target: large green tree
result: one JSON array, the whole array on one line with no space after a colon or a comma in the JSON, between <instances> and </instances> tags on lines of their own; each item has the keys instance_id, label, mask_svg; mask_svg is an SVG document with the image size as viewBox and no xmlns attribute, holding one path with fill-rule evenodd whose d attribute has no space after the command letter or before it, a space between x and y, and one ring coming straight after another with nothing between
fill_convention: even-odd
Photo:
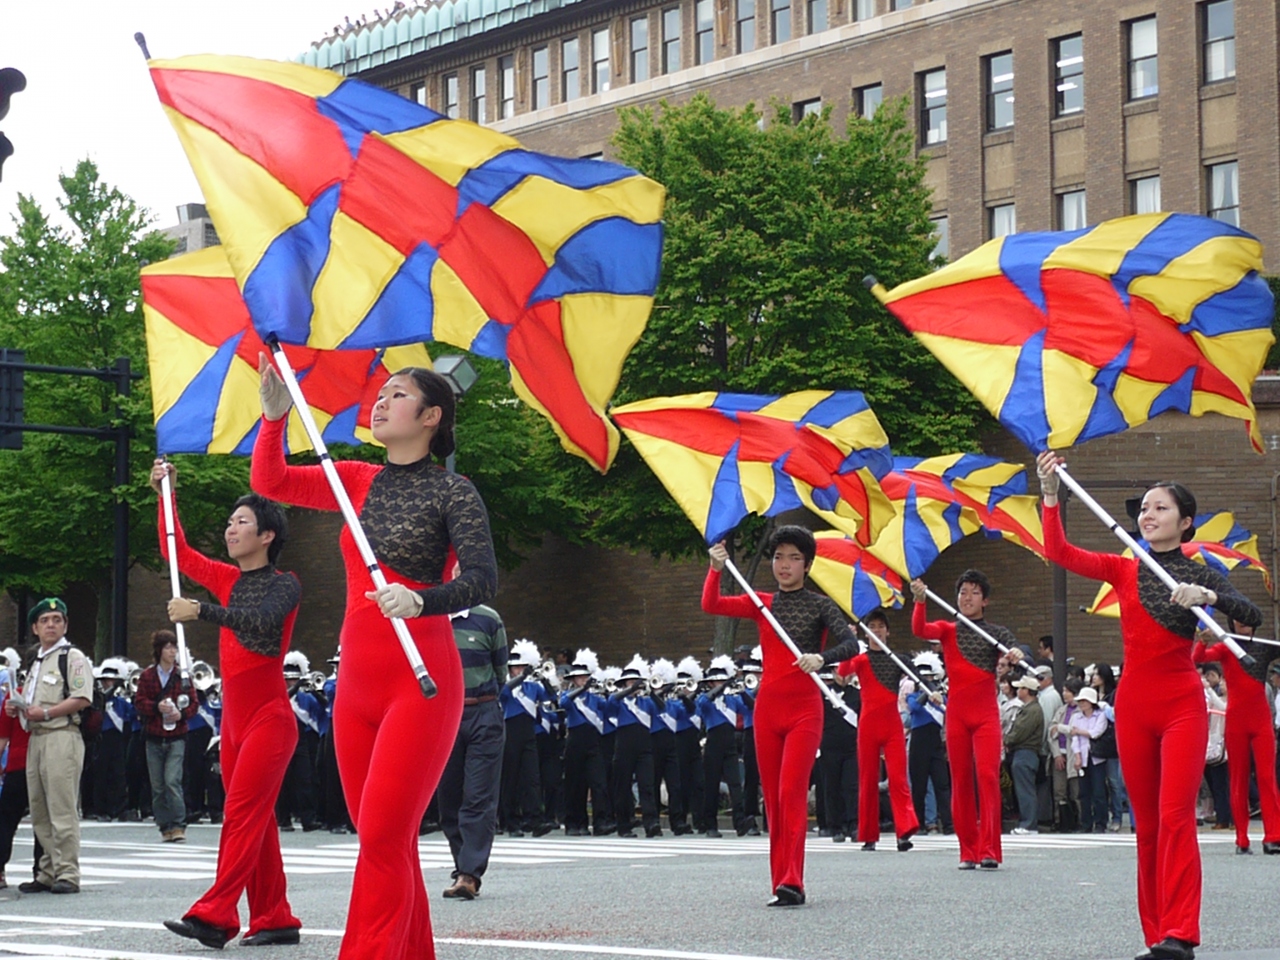
<instances>
[{"instance_id":1,"label":"large green tree","mask_svg":"<svg viewBox=\"0 0 1280 960\"><path fill-rule=\"evenodd\" d=\"M173 241L149 229L150 215L117 189L103 182L94 163L85 159L70 176L61 176L60 219L51 219L30 196L20 195L12 235L0 239L0 346L24 349L29 363L100 369L111 366L118 357L130 357L134 370L145 374L145 349L139 286L139 268L171 254ZM98 599L97 640L100 654L108 638L113 546L113 510L118 495L130 504L130 557L152 566L158 564L154 496L144 483L155 449L148 383L144 376L122 408L123 417L133 430L129 486L114 490L114 443L87 437L26 433L21 451L0 450L0 584L13 595L58 593L74 582L90 584ZM31 423L98 428L118 423L114 386L92 378L28 372L25 379L25 421ZM200 468L183 472L183 519L198 539L208 540L223 524L226 503L247 487L247 463L236 458L202 458Z\"/></svg>"},{"instance_id":2,"label":"large green tree","mask_svg":"<svg viewBox=\"0 0 1280 960\"><path fill-rule=\"evenodd\" d=\"M843 136L832 128L827 113L793 122L787 107L776 106L766 124L755 108L720 109L701 93L685 104L623 110L614 143L619 159L664 184L668 192L662 277L649 327L627 361L615 402L708 390L779 394L808 388L863 390L899 453L928 454L973 447L987 414L869 294L861 280L871 273L888 286L927 273L936 239L929 219L930 199L902 101L887 102L870 121L852 115ZM578 463L571 466L591 521L588 535L595 541L677 556L701 549L696 533L632 448L625 444L612 471L600 478Z\"/></svg>"}]
</instances>

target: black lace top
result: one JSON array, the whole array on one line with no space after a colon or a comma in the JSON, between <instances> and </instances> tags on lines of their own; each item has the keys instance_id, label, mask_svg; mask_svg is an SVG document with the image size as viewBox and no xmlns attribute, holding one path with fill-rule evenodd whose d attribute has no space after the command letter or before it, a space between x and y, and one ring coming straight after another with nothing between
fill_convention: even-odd
<instances>
[{"instance_id":1,"label":"black lace top","mask_svg":"<svg viewBox=\"0 0 1280 960\"><path fill-rule=\"evenodd\" d=\"M297 577L291 573L283 573L269 565L258 569L241 573L232 587L226 607L201 601L197 618L229 628L234 632L238 641L251 652L277 658L281 652L285 622L299 602L301 590Z\"/></svg>"},{"instance_id":2,"label":"black lace top","mask_svg":"<svg viewBox=\"0 0 1280 960\"><path fill-rule=\"evenodd\" d=\"M826 665L851 658L857 651L856 640L841 610L829 597L804 589L789 591L779 591L772 596L771 612L803 653L821 654ZM827 634L828 646L825 652L822 648L824 629Z\"/></svg>"},{"instance_id":3,"label":"black lace top","mask_svg":"<svg viewBox=\"0 0 1280 960\"><path fill-rule=\"evenodd\" d=\"M1000 652L992 643L961 621L955 623L957 646L966 660L979 669L994 675ZM1005 627L982 620L974 620L976 624L1007 647L1011 648L1017 645L1017 638Z\"/></svg>"},{"instance_id":4,"label":"black lace top","mask_svg":"<svg viewBox=\"0 0 1280 960\"><path fill-rule=\"evenodd\" d=\"M1193 583L1213 590L1219 596L1215 609L1237 621L1252 627L1261 626L1262 614L1253 603L1243 596L1218 572L1185 556L1179 547L1169 551L1151 552L1154 559L1180 583ZM1139 597L1143 607L1154 620L1170 632L1189 640L1193 638L1199 622L1195 614L1171 601L1171 590L1144 564L1139 564L1137 578Z\"/></svg>"},{"instance_id":5,"label":"black lace top","mask_svg":"<svg viewBox=\"0 0 1280 960\"><path fill-rule=\"evenodd\" d=\"M361 520L376 557L387 567L415 580L435 585L420 592L424 602L422 615L444 614L486 602L497 590L497 568L485 505L469 479L442 470L427 458L408 464L387 464L373 479L361 510ZM460 563L461 574L448 584L440 585L451 542Z\"/></svg>"},{"instance_id":6,"label":"black lace top","mask_svg":"<svg viewBox=\"0 0 1280 960\"><path fill-rule=\"evenodd\" d=\"M903 674L901 669L892 659L888 653L878 649L868 650L868 660L875 679L887 689L896 694Z\"/></svg>"}]
</instances>

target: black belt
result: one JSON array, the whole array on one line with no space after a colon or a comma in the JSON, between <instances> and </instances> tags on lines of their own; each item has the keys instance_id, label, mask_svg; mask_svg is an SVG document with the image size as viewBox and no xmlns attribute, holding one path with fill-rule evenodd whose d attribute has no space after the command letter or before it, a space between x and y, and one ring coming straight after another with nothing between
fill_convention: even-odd
<instances>
[{"instance_id":1,"label":"black belt","mask_svg":"<svg viewBox=\"0 0 1280 960\"><path fill-rule=\"evenodd\" d=\"M498 699L497 695L487 695L485 696L464 698L464 706L470 706L495 701Z\"/></svg>"}]
</instances>

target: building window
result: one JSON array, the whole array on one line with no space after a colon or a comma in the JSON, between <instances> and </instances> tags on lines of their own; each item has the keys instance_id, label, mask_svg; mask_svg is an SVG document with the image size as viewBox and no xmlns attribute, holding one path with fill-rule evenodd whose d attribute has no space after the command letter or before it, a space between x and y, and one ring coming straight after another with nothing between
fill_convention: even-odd
<instances>
[{"instance_id":1,"label":"building window","mask_svg":"<svg viewBox=\"0 0 1280 960\"><path fill-rule=\"evenodd\" d=\"M561 63L562 71L562 103L578 98L581 94L579 64L579 41L576 37L562 41Z\"/></svg>"},{"instance_id":2,"label":"building window","mask_svg":"<svg viewBox=\"0 0 1280 960\"><path fill-rule=\"evenodd\" d=\"M681 67L681 35L682 31L681 12L680 7L673 7L662 11L662 70L663 74L678 71Z\"/></svg>"},{"instance_id":3,"label":"building window","mask_svg":"<svg viewBox=\"0 0 1280 960\"><path fill-rule=\"evenodd\" d=\"M631 80L634 83L649 79L648 17L639 17L631 20L630 25Z\"/></svg>"},{"instance_id":4,"label":"building window","mask_svg":"<svg viewBox=\"0 0 1280 960\"><path fill-rule=\"evenodd\" d=\"M987 100L987 130L991 131L1003 129L1012 126L1014 121L1013 64L1013 56L1011 51L987 57L986 62Z\"/></svg>"},{"instance_id":5,"label":"building window","mask_svg":"<svg viewBox=\"0 0 1280 960\"><path fill-rule=\"evenodd\" d=\"M1154 96L1158 94L1158 54L1157 21L1155 16L1128 22L1129 100Z\"/></svg>"},{"instance_id":6,"label":"building window","mask_svg":"<svg viewBox=\"0 0 1280 960\"><path fill-rule=\"evenodd\" d=\"M1057 196L1057 209L1059 229L1066 231L1082 230L1087 226L1086 195L1085 189L1063 192Z\"/></svg>"},{"instance_id":7,"label":"building window","mask_svg":"<svg viewBox=\"0 0 1280 960\"><path fill-rule=\"evenodd\" d=\"M459 89L458 76L454 74L443 76L443 97L444 115L451 119L458 119L460 115L459 108Z\"/></svg>"},{"instance_id":8,"label":"building window","mask_svg":"<svg viewBox=\"0 0 1280 960\"><path fill-rule=\"evenodd\" d=\"M1208 190L1209 200L1207 213L1211 217L1238 227L1240 224L1239 213L1238 165L1236 160L1208 166Z\"/></svg>"},{"instance_id":9,"label":"building window","mask_svg":"<svg viewBox=\"0 0 1280 960\"><path fill-rule=\"evenodd\" d=\"M605 158L603 152L597 152L584 155L579 159L585 159L601 161Z\"/></svg>"},{"instance_id":10,"label":"building window","mask_svg":"<svg viewBox=\"0 0 1280 960\"><path fill-rule=\"evenodd\" d=\"M1146 214L1160 212L1162 208L1160 176L1159 175L1133 179L1130 184L1130 209L1133 214Z\"/></svg>"},{"instance_id":11,"label":"building window","mask_svg":"<svg viewBox=\"0 0 1280 960\"><path fill-rule=\"evenodd\" d=\"M1083 110L1083 46L1082 35L1077 35L1061 38L1054 42L1055 52L1055 110L1057 116L1064 116Z\"/></svg>"},{"instance_id":12,"label":"building window","mask_svg":"<svg viewBox=\"0 0 1280 960\"><path fill-rule=\"evenodd\" d=\"M942 68L922 74L920 80L921 102L921 138L925 145L945 142L947 138L947 121L946 117L947 91L946 69Z\"/></svg>"},{"instance_id":13,"label":"building window","mask_svg":"<svg viewBox=\"0 0 1280 960\"><path fill-rule=\"evenodd\" d=\"M876 0L854 0L853 12L854 20L863 20L870 19L876 16Z\"/></svg>"},{"instance_id":14,"label":"building window","mask_svg":"<svg viewBox=\"0 0 1280 960\"><path fill-rule=\"evenodd\" d=\"M946 214L930 220L934 228L934 235L936 239L936 244L928 259L932 261L947 259L949 255L949 218Z\"/></svg>"},{"instance_id":15,"label":"building window","mask_svg":"<svg viewBox=\"0 0 1280 960\"><path fill-rule=\"evenodd\" d=\"M592 93L598 93L609 90L611 77L610 42L610 32L607 28L592 32Z\"/></svg>"},{"instance_id":16,"label":"building window","mask_svg":"<svg viewBox=\"0 0 1280 960\"><path fill-rule=\"evenodd\" d=\"M771 0L772 43L784 43L791 38L791 0Z\"/></svg>"},{"instance_id":17,"label":"building window","mask_svg":"<svg viewBox=\"0 0 1280 960\"><path fill-rule=\"evenodd\" d=\"M902 10L909 8L913 5L913 0L892 0L892 5L891 9L895 11Z\"/></svg>"},{"instance_id":18,"label":"building window","mask_svg":"<svg viewBox=\"0 0 1280 960\"><path fill-rule=\"evenodd\" d=\"M1204 17L1203 31L1204 39L1204 79L1206 84L1234 78L1236 74L1235 55L1234 0L1218 0L1203 5Z\"/></svg>"},{"instance_id":19,"label":"building window","mask_svg":"<svg viewBox=\"0 0 1280 960\"><path fill-rule=\"evenodd\" d=\"M755 0L736 0L736 53L745 53L755 49Z\"/></svg>"},{"instance_id":20,"label":"building window","mask_svg":"<svg viewBox=\"0 0 1280 960\"><path fill-rule=\"evenodd\" d=\"M487 118L486 89L486 71L484 66L472 68L470 77L471 83L470 119L476 123L484 123Z\"/></svg>"},{"instance_id":21,"label":"building window","mask_svg":"<svg viewBox=\"0 0 1280 960\"><path fill-rule=\"evenodd\" d=\"M827 0L807 0L808 15L807 30L810 34L826 30L829 24Z\"/></svg>"},{"instance_id":22,"label":"building window","mask_svg":"<svg viewBox=\"0 0 1280 960\"><path fill-rule=\"evenodd\" d=\"M427 106L427 90L425 82L418 82L410 85L409 99L416 104L423 106Z\"/></svg>"},{"instance_id":23,"label":"building window","mask_svg":"<svg viewBox=\"0 0 1280 960\"><path fill-rule=\"evenodd\" d=\"M815 98L810 100L794 103L792 113L794 122L798 123L806 117L813 115L821 115L822 109L822 103L820 98Z\"/></svg>"},{"instance_id":24,"label":"building window","mask_svg":"<svg viewBox=\"0 0 1280 960\"><path fill-rule=\"evenodd\" d=\"M539 47L532 50L532 61L533 65L531 107L534 111L550 105L549 51L548 47Z\"/></svg>"},{"instance_id":25,"label":"building window","mask_svg":"<svg viewBox=\"0 0 1280 960\"><path fill-rule=\"evenodd\" d=\"M499 79L500 119L507 119L515 116L516 95L514 57L510 55L498 58Z\"/></svg>"},{"instance_id":26,"label":"building window","mask_svg":"<svg viewBox=\"0 0 1280 960\"><path fill-rule=\"evenodd\" d=\"M695 7L696 28L695 39L695 60L697 64L710 63L714 58L714 19L713 0L697 0Z\"/></svg>"},{"instance_id":27,"label":"building window","mask_svg":"<svg viewBox=\"0 0 1280 960\"><path fill-rule=\"evenodd\" d=\"M1011 203L990 207L988 212L989 218L989 236L993 239L1017 233L1015 204Z\"/></svg>"},{"instance_id":28,"label":"building window","mask_svg":"<svg viewBox=\"0 0 1280 960\"><path fill-rule=\"evenodd\" d=\"M855 107L859 116L868 120L873 118L883 100L883 84L875 84L858 88L855 92Z\"/></svg>"}]
</instances>

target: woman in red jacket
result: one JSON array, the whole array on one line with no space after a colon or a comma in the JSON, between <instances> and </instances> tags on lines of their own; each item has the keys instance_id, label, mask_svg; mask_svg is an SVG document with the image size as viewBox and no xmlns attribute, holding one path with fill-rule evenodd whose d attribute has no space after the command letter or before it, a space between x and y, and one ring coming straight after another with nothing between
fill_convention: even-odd
<instances>
[{"instance_id":1,"label":"woman in red jacket","mask_svg":"<svg viewBox=\"0 0 1280 960\"><path fill-rule=\"evenodd\" d=\"M1195 497L1179 483L1161 483L1146 491L1137 522L1154 558L1179 584L1173 592L1138 559L1081 550L1066 541L1059 512L1057 467L1063 460L1049 450L1036 461L1044 502L1044 540L1048 558L1077 574L1111 583L1119 599L1125 664L1115 697L1117 747L1136 821L1138 910L1149 952L1141 960L1190 960L1200 939L1201 865L1196 826L1196 801L1203 772L1208 729L1201 678L1192 660L1192 644L1198 620L1188 607L1210 605L1252 628L1261 623L1261 613L1217 572L1186 557L1179 546L1194 536Z\"/></svg>"},{"instance_id":2,"label":"woman in red jacket","mask_svg":"<svg viewBox=\"0 0 1280 960\"><path fill-rule=\"evenodd\" d=\"M347 527L338 538L347 573L346 609L341 635L344 694L334 706L335 743L343 788L360 844L340 960L402 960L435 957L428 905L417 851L418 827L450 753L460 721L464 689L461 665L448 614L489 601L497 589L496 564L485 506L471 482L431 462L452 452L455 400L447 381L432 371L410 367L391 376L380 391L371 416L372 436L386 446L386 466L350 461L335 464L389 584L377 591ZM333 511L339 507L320 466L288 466L282 443L290 404L286 388L264 357L260 359L264 419L254 449L251 478L254 489L287 503ZM436 697L425 700L389 621L390 616L405 618L418 650L440 691ZM458 576L443 584L450 546L457 555Z\"/></svg>"},{"instance_id":3,"label":"woman in red jacket","mask_svg":"<svg viewBox=\"0 0 1280 960\"><path fill-rule=\"evenodd\" d=\"M722 542L710 548L710 568L703 586L702 607L706 613L755 619L759 631L764 669L755 699L754 731L761 786L769 828L771 877L774 894L769 906L799 906L806 901L803 878L808 786L823 727L823 698L807 674L850 657L857 651L856 641L841 611L829 597L805 589L805 578L817 552L813 533L801 526L779 526L767 545L779 591L759 596L803 654L797 659L747 596L721 596L720 575L728 555Z\"/></svg>"},{"instance_id":4,"label":"woman in red jacket","mask_svg":"<svg viewBox=\"0 0 1280 960\"><path fill-rule=\"evenodd\" d=\"M213 886L178 921L164 921L170 931L219 949L239 931L238 901L247 890L250 918L244 946L298 943L300 923L290 909L273 806L299 733L283 680L282 663L289 646L301 592L297 577L274 568L288 532L282 509L255 493L237 500L223 535L232 564L212 560L187 544L174 506L174 519L179 569L218 598L217 604L177 597L169 603L169 617L176 622L200 619L220 625L219 650L224 696L221 741L222 774L226 792L216 876ZM157 459L150 476L151 486L159 492L166 472L176 482L175 466ZM162 503L158 523L162 556L169 558Z\"/></svg>"}]
</instances>

